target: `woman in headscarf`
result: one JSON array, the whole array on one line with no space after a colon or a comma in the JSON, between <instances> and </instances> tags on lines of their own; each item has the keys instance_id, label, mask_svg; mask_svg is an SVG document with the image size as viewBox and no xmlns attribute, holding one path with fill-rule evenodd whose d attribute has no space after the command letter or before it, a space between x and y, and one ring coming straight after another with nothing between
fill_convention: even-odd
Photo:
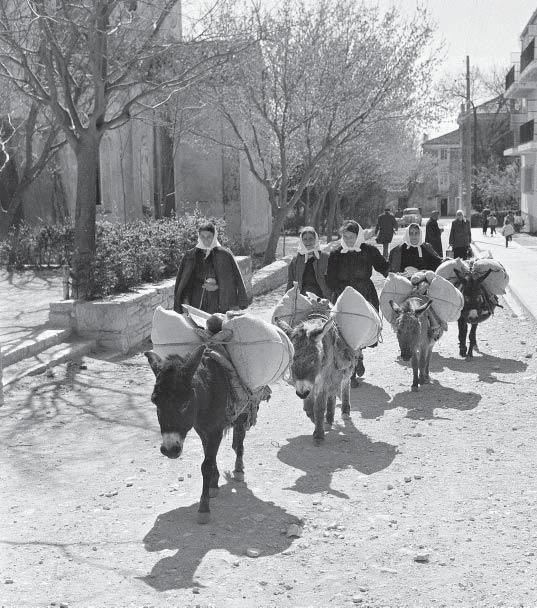
<instances>
[{"instance_id":1,"label":"woman in headscarf","mask_svg":"<svg viewBox=\"0 0 537 608\"><path fill-rule=\"evenodd\" d=\"M388 263L376 247L365 243L363 229L355 220L346 220L339 229L341 237L340 243L330 254L328 264L327 283L332 292L332 302L334 302L347 286L351 286L364 296L374 307L378 312L379 304L377 292L371 279L373 269L386 277L388 273Z\"/></svg>"},{"instance_id":2,"label":"woman in headscarf","mask_svg":"<svg viewBox=\"0 0 537 608\"><path fill-rule=\"evenodd\" d=\"M389 268L391 272L402 273L409 275L418 270L436 270L442 261L442 259L429 243L424 243L420 226L415 223L411 223L407 228L404 234L403 242L391 250L389 257Z\"/></svg>"},{"instance_id":3,"label":"woman in headscarf","mask_svg":"<svg viewBox=\"0 0 537 608\"><path fill-rule=\"evenodd\" d=\"M297 253L291 261L288 267L288 275L287 290L291 289L295 283L298 284L299 292L304 295L308 292L312 293L319 297L323 298L330 299L330 292L326 282L326 277L329 257L327 253L321 251L318 236L314 228L310 226L305 226L300 232Z\"/></svg>"},{"instance_id":4,"label":"woman in headscarf","mask_svg":"<svg viewBox=\"0 0 537 608\"><path fill-rule=\"evenodd\" d=\"M187 304L212 314L217 312L224 313L230 310L239 308L243 309L248 306L248 299L243 279L237 264L230 250L222 246L218 241L216 229L213 223L207 222L198 227L198 242L195 247L186 252L180 264L176 278L174 294L174 310L179 313L183 313L182 304Z\"/></svg>"},{"instance_id":5,"label":"woman in headscarf","mask_svg":"<svg viewBox=\"0 0 537 608\"><path fill-rule=\"evenodd\" d=\"M371 278L374 269L385 277L389 270L388 263L376 247L365 243L363 229L355 220L346 220L342 225L339 231L341 238L339 245L330 253L326 278L328 286L332 291L332 303L336 300L346 287L350 286L357 290L378 311L380 306L377 292ZM364 375L363 354L360 351L359 360L351 380L351 386L356 387L358 382L356 376Z\"/></svg>"}]
</instances>

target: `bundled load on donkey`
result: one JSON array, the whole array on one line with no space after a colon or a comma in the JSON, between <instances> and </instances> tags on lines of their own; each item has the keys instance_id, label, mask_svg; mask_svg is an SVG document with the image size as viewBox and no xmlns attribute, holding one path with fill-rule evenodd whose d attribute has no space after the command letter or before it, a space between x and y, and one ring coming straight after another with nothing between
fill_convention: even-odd
<instances>
[{"instance_id":1,"label":"bundled load on donkey","mask_svg":"<svg viewBox=\"0 0 537 608\"><path fill-rule=\"evenodd\" d=\"M202 311L187 307L197 319L205 320L208 333L204 333L203 328L197 324L189 313L180 314L158 306L155 311L151 336L154 350L161 357L172 355L187 356L200 344L209 342L211 346L221 343L227 357L232 363L244 385L252 391L275 382L284 374L292 359L293 351L290 341L282 330L256 317L244 313L237 314L231 313L210 315Z\"/></svg>"},{"instance_id":2,"label":"bundled load on donkey","mask_svg":"<svg viewBox=\"0 0 537 608\"><path fill-rule=\"evenodd\" d=\"M390 303L391 300L400 306L405 300L414 295L425 296L432 301L431 307L441 323L446 324L457 320L463 307L463 301L460 291L455 288L453 284L432 271L419 271L414 274L410 280L403 276L392 273L388 275L379 297L380 309L389 322L393 323L395 315L393 308Z\"/></svg>"},{"instance_id":3,"label":"bundled load on donkey","mask_svg":"<svg viewBox=\"0 0 537 608\"><path fill-rule=\"evenodd\" d=\"M370 303L356 290L353 287L347 286L337 299L333 311L332 315L339 330L343 338L352 349L356 350L371 346L377 343L382 329L382 324L379 315Z\"/></svg>"},{"instance_id":4,"label":"bundled load on donkey","mask_svg":"<svg viewBox=\"0 0 537 608\"><path fill-rule=\"evenodd\" d=\"M306 295L301 294L299 290L299 285L297 284L286 292L275 307L272 316L272 324L277 319L283 320L292 327L294 327L304 320L310 315L316 312L325 310L327 302L310 293ZM319 305L320 301L324 303Z\"/></svg>"}]
</instances>

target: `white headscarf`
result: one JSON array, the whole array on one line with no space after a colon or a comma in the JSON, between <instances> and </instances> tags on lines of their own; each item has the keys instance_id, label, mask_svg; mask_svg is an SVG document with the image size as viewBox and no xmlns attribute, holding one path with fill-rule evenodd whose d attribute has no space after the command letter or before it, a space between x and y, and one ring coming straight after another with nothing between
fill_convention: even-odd
<instances>
[{"instance_id":1,"label":"white headscarf","mask_svg":"<svg viewBox=\"0 0 537 608\"><path fill-rule=\"evenodd\" d=\"M320 246L318 234L316 232L313 228L308 226L304 228L300 231L299 238L299 242L297 250L297 253L304 255L306 262L311 252L318 260L320 256ZM313 249L307 249L303 243L302 236L305 233L311 233L315 235L315 241Z\"/></svg>"},{"instance_id":2,"label":"white headscarf","mask_svg":"<svg viewBox=\"0 0 537 608\"><path fill-rule=\"evenodd\" d=\"M356 239L354 243L351 247L348 247L342 235L340 241L342 249L341 253L344 254L350 251L355 251L359 252L362 244L365 241L363 228L359 224L359 232Z\"/></svg>"},{"instance_id":3,"label":"white headscarf","mask_svg":"<svg viewBox=\"0 0 537 608\"><path fill-rule=\"evenodd\" d=\"M423 244L423 237L421 229L418 224L412 223L406 229L403 238L403 242L409 249L413 247L417 248L419 257L423 257L422 254L422 249L421 245ZM418 228L420 235L419 241L417 245L412 244L410 241L410 236L409 232L412 225Z\"/></svg>"},{"instance_id":4,"label":"white headscarf","mask_svg":"<svg viewBox=\"0 0 537 608\"><path fill-rule=\"evenodd\" d=\"M205 258L207 258L210 253L215 247L219 247L221 246L218 240L216 228L215 230L211 244L207 247L201 240L201 237L198 233L198 241L196 245L196 248L200 249L205 251Z\"/></svg>"}]
</instances>

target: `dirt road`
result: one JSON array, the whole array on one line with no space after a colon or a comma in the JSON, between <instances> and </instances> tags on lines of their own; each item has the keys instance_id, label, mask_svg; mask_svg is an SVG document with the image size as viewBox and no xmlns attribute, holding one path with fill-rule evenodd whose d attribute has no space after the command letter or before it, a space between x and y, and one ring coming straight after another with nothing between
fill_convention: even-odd
<instances>
[{"instance_id":1,"label":"dirt road","mask_svg":"<svg viewBox=\"0 0 537 608\"><path fill-rule=\"evenodd\" d=\"M28 379L6 395L6 405L0 409L1 429L0 482L2 486L0 548L0 606L11 608L61 606L72 608L257 607L361 606L397 608L443 606L492 607L537 606L537 497L536 326L502 310L477 333L482 353L469 363L457 357L455 323L441 342L432 360L433 385L411 394L411 371L397 360L396 342L389 326L384 331L384 343L365 352L366 376L361 387L352 391L352 421L343 423L338 408L335 425L321 448L312 446L312 427L291 387L280 382L245 440L246 483L223 480L220 496L212 501L212 522L204 527L196 524L197 503L201 489L201 445L195 434L189 435L180 461L170 461L159 454L160 439L154 407L149 400L154 378L142 354L114 362L96 358L85 359L86 369L62 366L50 377ZM220 471L232 468L231 437L226 438L220 452ZM255 311L268 315L276 293L255 302ZM288 538L285 533L293 522L302 526L302 538ZM259 551L259 557L247 557L247 549Z\"/></svg>"}]
</instances>

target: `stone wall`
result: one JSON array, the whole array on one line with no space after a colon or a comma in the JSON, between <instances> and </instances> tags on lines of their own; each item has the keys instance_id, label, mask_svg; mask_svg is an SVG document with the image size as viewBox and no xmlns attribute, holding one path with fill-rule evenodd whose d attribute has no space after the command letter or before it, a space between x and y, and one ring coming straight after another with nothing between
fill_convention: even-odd
<instances>
[{"instance_id":1,"label":"stone wall","mask_svg":"<svg viewBox=\"0 0 537 608\"><path fill-rule=\"evenodd\" d=\"M49 311L49 325L53 327L70 328L81 337L95 339L99 347L124 353L130 351L150 336L154 310L159 305L168 309L172 309L175 279L169 279L157 285L153 284L142 286L133 293L124 294L97 301L85 301L69 300L51 303ZM249 297L253 296L252 285L251 257L240 256L236 259L244 279Z\"/></svg>"}]
</instances>

